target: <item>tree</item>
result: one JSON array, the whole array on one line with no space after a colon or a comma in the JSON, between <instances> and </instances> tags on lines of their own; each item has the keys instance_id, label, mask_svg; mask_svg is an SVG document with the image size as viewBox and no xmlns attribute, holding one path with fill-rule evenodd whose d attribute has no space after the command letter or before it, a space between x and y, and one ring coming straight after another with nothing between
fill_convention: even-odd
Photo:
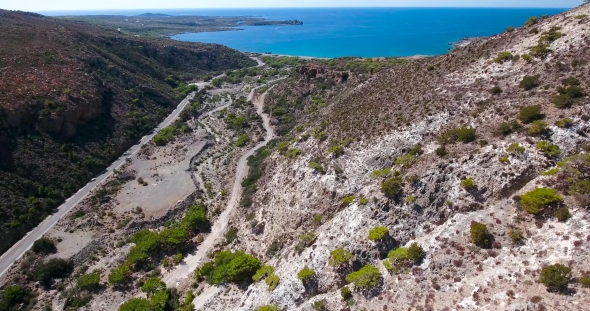
<instances>
[{"instance_id":1,"label":"tree","mask_svg":"<svg viewBox=\"0 0 590 311\"><path fill-rule=\"evenodd\" d=\"M77 286L79 289L86 290L93 290L97 289L100 285L100 272L93 272L95 273L86 274L79 277L77 282Z\"/></svg>"},{"instance_id":2,"label":"tree","mask_svg":"<svg viewBox=\"0 0 590 311\"><path fill-rule=\"evenodd\" d=\"M388 228L381 226L377 226L372 229L369 232L368 238L372 241L378 242L383 240L389 236L389 232Z\"/></svg>"},{"instance_id":3,"label":"tree","mask_svg":"<svg viewBox=\"0 0 590 311\"><path fill-rule=\"evenodd\" d=\"M157 277L154 277L147 279L144 283L141 288L142 291L147 294L148 297L150 297L155 293L159 291L166 290L166 284L158 278Z\"/></svg>"},{"instance_id":4,"label":"tree","mask_svg":"<svg viewBox=\"0 0 590 311\"><path fill-rule=\"evenodd\" d=\"M42 253L47 254L52 253L56 251L55 243L51 240L46 238L42 238L35 241L31 249L37 254Z\"/></svg>"},{"instance_id":5,"label":"tree","mask_svg":"<svg viewBox=\"0 0 590 311\"><path fill-rule=\"evenodd\" d=\"M334 250L329 254L331 255L329 261L330 266L335 267L340 267L346 264L348 264L353 257L353 254L349 251L345 249L342 248L338 248Z\"/></svg>"},{"instance_id":6,"label":"tree","mask_svg":"<svg viewBox=\"0 0 590 311\"><path fill-rule=\"evenodd\" d=\"M12 285L6 287L0 296L0 310L5 311L28 310L27 306L31 301L32 296L29 290L23 286L17 285Z\"/></svg>"},{"instance_id":7,"label":"tree","mask_svg":"<svg viewBox=\"0 0 590 311\"><path fill-rule=\"evenodd\" d=\"M110 285L115 286L120 285L126 282L129 275L130 268L128 265L124 264L120 266L115 268L111 271L111 272L108 277L108 281Z\"/></svg>"},{"instance_id":8,"label":"tree","mask_svg":"<svg viewBox=\"0 0 590 311\"><path fill-rule=\"evenodd\" d=\"M118 311L156 311L156 308L153 307L151 302L149 300L141 298L134 298L129 300L124 303L119 307Z\"/></svg>"},{"instance_id":9,"label":"tree","mask_svg":"<svg viewBox=\"0 0 590 311\"><path fill-rule=\"evenodd\" d=\"M351 273L346 277L346 281L350 283L354 283L357 288L366 289L370 289L376 287L381 277L381 273L379 271L375 266L371 265L366 265L359 270Z\"/></svg>"},{"instance_id":10,"label":"tree","mask_svg":"<svg viewBox=\"0 0 590 311\"><path fill-rule=\"evenodd\" d=\"M540 278L540 282L547 286L549 290L550 289L562 290L566 289L571 279L571 269L565 265L559 264L555 264L544 267L541 272Z\"/></svg>"},{"instance_id":11,"label":"tree","mask_svg":"<svg viewBox=\"0 0 590 311\"><path fill-rule=\"evenodd\" d=\"M38 281L45 286L49 286L49 283L55 278L62 278L68 276L73 270L73 263L60 258L53 258L46 263L39 266L33 273L34 279Z\"/></svg>"}]
</instances>

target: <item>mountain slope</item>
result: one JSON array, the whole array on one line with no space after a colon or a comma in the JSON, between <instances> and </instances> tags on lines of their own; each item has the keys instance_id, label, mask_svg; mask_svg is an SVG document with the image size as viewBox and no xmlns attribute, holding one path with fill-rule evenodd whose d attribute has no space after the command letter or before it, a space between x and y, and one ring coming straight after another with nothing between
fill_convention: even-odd
<instances>
[{"instance_id":1,"label":"mountain slope","mask_svg":"<svg viewBox=\"0 0 590 311\"><path fill-rule=\"evenodd\" d=\"M255 65L254 61L239 52L220 45L193 44L161 39L140 39L79 22L62 21L35 14L0 10L0 39L3 43L0 49L0 146L0 210L3 216L0 225L3 238L0 242L0 252L6 249L66 198L165 117L190 90L185 81L228 69L235 69Z\"/></svg>"},{"instance_id":2,"label":"mountain slope","mask_svg":"<svg viewBox=\"0 0 590 311\"><path fill-rule=\"evenodd\" d=\"M272 113L276 127L285 126L283 140L266 162L265 174L257 183L252 205L236 214L233 223L239 233L230 248L256 254L275 270L279 285L269 291L266 282L253 283L245 293L236 288L207 302L207 309L254 310L263 305L275 305L288 310L354 310L498 310L585 310L588 303L588 289L576 281L587 276L590 262L588 160L590 125L588 93L590 86L589 21L590 5L548 18L539 18L529 25L488 38L481 38L444 56L407 60L376 72L350 70L343 81L344 67L321 61L302 67L288 80L270 90L265 108ZM553 284L541 275L542 268L556 264L566 265L571 271L566 287L544 286ZM380 274L371 282L354 284L350 273L368 265L376 266ZM392 250L418 242L427 256L412 262ZM331 252L342 247L354 255L340 267L330 265ZM554 189L556 194L537 206L530 201L539 200L537 188ZM306 266L314 271L313 277L302 282L297 275ZM345 286L352 290L352 299L343 300L340 289ZM378 236L370 233L376 227L386 227L388 234ZM230 303L222 297L242 295ZM478 231L475 221L484 224L487 229Z\"/></svg>"}]
</instances>

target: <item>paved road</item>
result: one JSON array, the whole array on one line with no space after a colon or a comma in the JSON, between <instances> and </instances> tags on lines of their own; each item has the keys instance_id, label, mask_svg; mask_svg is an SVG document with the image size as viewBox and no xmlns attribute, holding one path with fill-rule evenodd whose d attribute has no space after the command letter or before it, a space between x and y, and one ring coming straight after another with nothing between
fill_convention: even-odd
<instances>
[{"instance_id":1,"label":"paved road","mask_svg":"<svg viewBox=\"0 0 590 311\"><path fill-rule=\"evenodd\" d=\"M193 93L186 97L171 114L153 130L152 134L142 137L140 141L129 149L124 155L119 158L108 167L105 172L98 176L81 189L58 208L56 212L48 217L0 257L0 276L7 272L13 263L17 260L32 246L35 241L43 236L48 231L75 206L81 201L95 188L113 174L113 169L121 167L125 162L126 158L135 154L139 151L141 147L147 143L162 129L168 126L175 121L183 109L187 106L194 95Z\"/></svg>"}]
</instances>

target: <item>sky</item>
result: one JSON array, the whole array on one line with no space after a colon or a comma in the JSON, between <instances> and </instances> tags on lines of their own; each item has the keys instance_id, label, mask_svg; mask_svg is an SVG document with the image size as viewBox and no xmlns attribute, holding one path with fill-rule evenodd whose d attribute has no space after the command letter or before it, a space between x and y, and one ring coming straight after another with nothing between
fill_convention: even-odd
<instances>
[{"instance_id":1,"label":"sky","mask_svg":"<svg viewBox=\"0 0 590 311\"><path fill-rule=\"evenodd\" d=\"M0 9L18 10L38 12L42 11L65 10L112 10L131 9L162 9L189 8L193 9L204 8L263 8L320 7L544 7L570 8L580 5L583 0L337 0L218 0L214 1L208 0L125 0L100 0L96 1L64 0L0 0Z\"/></svg>"}]
</instances>

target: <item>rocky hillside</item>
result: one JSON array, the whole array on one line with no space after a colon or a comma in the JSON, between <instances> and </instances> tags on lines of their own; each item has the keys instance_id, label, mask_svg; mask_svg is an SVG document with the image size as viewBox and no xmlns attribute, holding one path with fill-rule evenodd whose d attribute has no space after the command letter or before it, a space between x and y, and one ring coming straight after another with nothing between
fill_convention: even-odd
<instances>
[{"instance_id":1,"label":"rocky hillside","mask_svg":"<svg viewBox=\"0 0 590 311\"><path fill-rule=\"evenodd\" d=\"M266 105L282 138L261 166L265 173L259 178L249 204L233 217L235 239L228 247L255 255L268 266L245 291L231 285L212 299L197 301L208 310L326 310L588 310L590 279L590 220L589 216L590 188L590 110L588 93L590 89L590 5L555 16L531 18L524 26L489 38L482 38L442 56L393 62L389 60L357 61L350 60L320 61L300 67L290 78L273 88L266 98Z\"/></svg>"},{"instance_id":2,"label":"rocky hillside","mask_svg":"<svg viewBox=\"0 0 590 311\"><path fill-rule=\"evenodd\" d=\"M0 252L5 250L93 176L164 118L191 89L186 83L193 79L228 69L235 69L255 65L254 61L237 51L218 45L192 44L162 39L142 39L78 22L58 20L35 14L0 10L0 107L0 210L3 216L0 222L1 233Z\"/></svg>"}]
</instances>

